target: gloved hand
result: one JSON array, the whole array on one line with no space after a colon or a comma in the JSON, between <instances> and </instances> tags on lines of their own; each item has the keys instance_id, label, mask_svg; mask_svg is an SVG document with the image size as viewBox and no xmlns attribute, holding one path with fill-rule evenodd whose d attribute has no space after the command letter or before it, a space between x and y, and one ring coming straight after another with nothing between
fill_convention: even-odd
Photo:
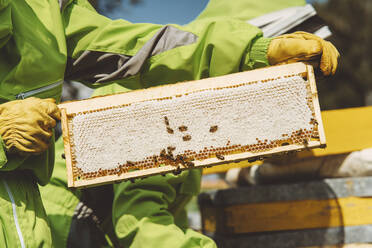
<instances>
[{"instance_id":1,"label":"gloved hand","mask_svg":"<svg viewBox=\"0 0 372 248\"><path fill-rule=\"evenodd\" d=\"M56 104L54 99L41 99L32 97L24 100L17 100L8 102L0 105L0 134L5 144L8 153L27 154L37 154L46 150L48 146L53 133L52 130L56 124L56 120L60 120L60 112Z\"/></svg>"},{"instance_id":2,"label":"gloved hand","mask_svg":"<svg viewBox=\"0 0 372 248\"><path fill-rule=\"evenodd\" d=\"M317 62L317 66L319 65L321 71L327 76L335 73L337 67L339 54L336 48L330 42L326 41L315 35L304 32L294 32L296 33L282 35L274 38L271 42L268 48L268 58L270 65L283 64L302 61L303 62Z\"/></svg>"}]
</instances>

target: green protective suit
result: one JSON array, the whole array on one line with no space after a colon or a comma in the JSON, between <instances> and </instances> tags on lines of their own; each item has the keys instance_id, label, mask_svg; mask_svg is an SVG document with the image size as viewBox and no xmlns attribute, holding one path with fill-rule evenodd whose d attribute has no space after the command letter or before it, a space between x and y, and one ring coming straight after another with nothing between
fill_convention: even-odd
<instances>
[{"instance_id":1,"label":"green protective suit","mask_svg":"<svg viewBox=\"0 0 372 248\"><path fill-rule=\"evenodd\" d=\"M131 89L143 88L162 84L220 75L267 65L266 51L270 40L262 37L260 30L236 19L218 19L202 20L184 27L173 25L133 24L123 20L111 20L99 14L84 0L0 0L0 104L5 102L32 96L43 98L51 97L59 100L61 93L61 81L64 79L80 81L93 87L106 83L117 82ZM36 156L17 156L7 154L0 137L0 199L1 203L0 216L1 226L0 247L51 247L51 237L48 223L36 184L45 185L49 182L54 162L54 144L52 143L48 151ZM123 241L133 236L136 229L133 225L131 231L117 227L117 234ZM122 223L123 218L114 218L114 223ZM125 187L120 185L116 190L120 192ZM173 192L170 197L165 198L166 202L174 196ZM118 196L113 204L121 201ZM64 198L55 193L53 197ZM141 219L139 223L146 222L146 219ZM180 179L174 178L172 182Z\"/></svg>"},{"instance_id":2,"label":"green protective suit","mask_svg":"<svg viewBox=\"0 0 372 248\"><path fill-rule=\"evenodd\" d=\"M113 186L113 198L112 209L108 218L101 226L111 239L112 246L133 247L215 247L214 243L208 238L187 228L187 219L186 212L184 207L192 196L199 193L201 170L189 170L176 177L171 173L164 177L160 176L151 177L144 180L138 180L134 183L124 182ZM56 144L56 163L51 183L40 189L53 232L53 239L56 247L65 247L72 244L68 241L70 231L69 227L76 213L76 208L81 202L82 195L80 190L68 190L64 160L60 157L64 150L61 138ZM239 10L247 10L245 14L237 15L236 8L225 8L231 5L229 1L213 0L196 20L181 29L190 30L197 26L214 24L209 28L214 29L215 22L237 22L236 30L224 30L230 33L246 28L258 31L256 29L230 17L238 18L242 21L273 11L292 6L306 4L301 0L292 0L280 1L280 4L267 4L268 1L234 1ZM205 59L213 58L212 54L199 56L177 67L176 64L182 62L178 59L172 60L172 51L169 58L165 52L162 64L157 64L157 61L151 61L147 66L161 71L165 69L160 67L168 66L167 70L178 70L175 76L164 74L154 75L154 81L171 82L217 75L236 70L227 69L231 59L241 56L235 51L228 49L230 53L225 55L229 62L225 60L214 60L214 66L219 67L218 71L199 74L191 71L192 64L206 63ZM95 91L94 95L102 95L122 92L128 90L116 84L112 84ZM257 58L253 64L245 58L244 63L240 69L252 69L267 63ZM261 56L261 46L248 46L246 51L252 55L258 52ZM208 38L210 31L205 33L202 39L217 41L214 37ZM137 88L130 79L126 87ZM235 41L231 39L223 46L232 46ZM250 40L255 40L258 33L250 36ZM183 75L191 72L194 74L187 77ZM200 20L204 18L211 13L208 20Z\"/></svg>"}]
</instances>

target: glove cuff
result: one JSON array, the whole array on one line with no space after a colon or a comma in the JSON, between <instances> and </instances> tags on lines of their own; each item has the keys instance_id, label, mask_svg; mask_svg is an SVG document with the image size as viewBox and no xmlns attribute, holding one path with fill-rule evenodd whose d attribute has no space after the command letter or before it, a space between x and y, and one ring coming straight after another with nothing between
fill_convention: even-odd
<instances>
[{"instance_id":1,"label":"glove cuff","mask_svg":"<svg viewBox=\"0 0 372 248\"><path fill-rule=\"evenodd\" d=\"M1 168L6 164L8 160L7 161L6 151L6 147L4 142L1 136L0 137L0 168Z\"/></svg>"},{"instance_id":2,"label":"glove cuff","mask_svg":"<svg viewBox=\"0 0 372 248\"><path fill-rule=\"evenodd\" d=\"M256 39L252 46L251 50L251 54L250 56L251 60L258 61L262 61L262 62L267 64L268 65L267 51L272 38L266 38L262 37L257 39Z\"/></svg>"},{"instance_id":3,"label":"glove cuff","mask_svg":"<svg viewBox=\"0 0 372 248\"><path fill-rule=\"evenodd\" d=\"M264 67L269 65L269 63L267 55L268 48L272 38L269 38L261 37L254 40L250 48L249 47L248 55L245 59L244 65L242 69L244 70L248 70L253 69Z\"/></svg>"}]
</instances>

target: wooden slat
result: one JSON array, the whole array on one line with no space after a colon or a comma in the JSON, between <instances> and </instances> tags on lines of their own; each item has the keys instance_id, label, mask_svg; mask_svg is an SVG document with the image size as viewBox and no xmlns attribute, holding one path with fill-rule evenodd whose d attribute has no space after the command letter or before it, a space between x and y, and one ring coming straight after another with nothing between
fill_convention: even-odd
<instances>
[{"instance_id":1,"label":"wooden slat","mask_svg":"<svg viewBox=\"0 0 372 248\"><path fill-rule=\"evenodd\" d=\"M301 247L304 248L372 248L372 244L362 244L358 243L360 244L349 244L333 245L329 245L315 246Z\"/></svg>"},{"instance_id":2,"label":"wooden slat","mask_svg":"<svg viewBox=\"0 0 372 248\"><path fill-rule=\"evenodd\" d=\"M198 200L201 211L203 233L214 233L220 235L239 235L266 232L275 237L275 232L302 230L323 230L337 227L342 228L356 226L370 226L369 230L372 230L372 177L365 177L361 178L349 178L329 179L304 183L245 187L205 192L199 195ZM365 238L361 237L359 241L365 242ZM350 240L347 242L354 242L359 240ZM318 231L311 234L318 235ZM369 240L372 241L372 235Z\"/></svg>"},{"instance_id":3,"label":"wooden slat","mask_svg":"<svg viewBox=\"0 0 372 248\"><path fill-rule=\"evenodd\" d=\"M61 121L62 133L64 144L65 157L67 173L67 177L68 187L74 187L73 172L72 173L71 147L69 136L68 120L67 119L66 110L62 108L61 111Z\"/></svg>"},{"instance_id":4,"label":"wooden slat","mask_svg":"<svg viewBox=\"0 0 372 248\"><path fill-rule=\"evenodd\" d=\"M313 67L309 65L307 65L308 74L308 78L310 85L313 103L314 106L315 118L316 119L318 123L318 127L320 142L322 145L326 145L326 137L324 131L324 130L320 108L318 96L316 85L315 77L313 69Z\"/></svg>"},{"instance_id":5,"label":"wooden slat","mask_svg":"<svg viewBox=\"0 0 372 248\"><path fill-rule=\"evenodd\" d=\"M199 196L200 200L211 202L213 206L224 207L234 205L238 205L256 203L308 200L323 200L339 198L345 198L354 196L361 197L372 197L372 177L361 177L359 178L348 178L328 179L305 182L289 184L271 185L257 185L248 187L228 188L230 189L219 190L212 193L203 193Z\"/></svg>"},{"instance_id":6,"label":"wooden slat","mask_svg":"<svg viewBox=\"0 0 372 248\"><path fill-rule=\"evenodd\" d=\"M292 202L280 202L236 205L225 208L226 220L226 229L231 230L235 233L245 233L270 231L291 230L296 230L316 228L363 225L368 224L372 224L372 198L347 197L349 198L343 198L323 200L308 200Z\"/></svg>"},{"instance_id":7,"label":"wooden slat","mask_svg":"<svg viewBox=\"0 0 372 248\"><path fill-rule=\"evenodd\" d=\"M252 248L250 247L259 248L287 248L302 247L313 248L317 247L321 248L342 248L340 247L349 248L359 248L370 247L372 244L355 244L358 243L372 243L372 225L364 225L360 226L337 227L329 228L313 229L301 230L287 231L273 232L257 233L245 235L244 234L238 235L227 235L219 234L212 236L216 241L219 248Z\"/></svg>"}]
</instances>

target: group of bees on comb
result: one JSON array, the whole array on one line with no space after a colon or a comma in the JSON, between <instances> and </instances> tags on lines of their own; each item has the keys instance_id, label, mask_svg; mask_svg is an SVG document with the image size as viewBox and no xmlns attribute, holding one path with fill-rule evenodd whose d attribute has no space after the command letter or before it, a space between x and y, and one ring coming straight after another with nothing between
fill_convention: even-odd
<instances>
[{"instance_id":1,"label":"group of bees on comb","mask_svg":"<svg viewBox=\"0 0 372 248\"><path fill-rule=\"evenodd\" d=\"M160 157L166 161L166 165L167 164L177 165L177 169L173 172L176 175L180 174L182 170L181 169L180 164L186 167L190 168L195 166L194 162L191 162L195 159L193 158L182 155L178 155L174 156L173 152L176 148L172 146L170 146L166 148L168 149L163 149L160 153ZM174 131L170 126L169 120L167 116L164 116L164 122L166 126L166 131L170 134L174 134ZM188 130L188 126L182 125L178 127L179 132L184 132ZM219 126L215 125L210 127L209 131L212 133L216 132ZM190 141L192 137L188 134L187 134L182 137L183 142L184 141ZM221 155L216 153L216 157L221 160L222 160L226 159ZM157 163L157 160L153 162ZM156 157L153 158L156 159Z\"/></svg>"}]
</instances>

